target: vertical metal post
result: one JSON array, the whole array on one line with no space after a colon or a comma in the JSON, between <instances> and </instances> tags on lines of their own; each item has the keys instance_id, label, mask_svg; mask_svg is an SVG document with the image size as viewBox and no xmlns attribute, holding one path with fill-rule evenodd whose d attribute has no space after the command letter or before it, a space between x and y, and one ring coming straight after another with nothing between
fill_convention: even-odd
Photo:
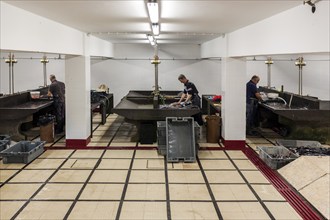
<instances>
[{"instance_id":1,"label":"vertical metal post","mask_svg":"<svg viewBox=\"0 0 330 220\"><path fill-rule=\"evenodd\" d=\"M14 54L10 53L9 53L8 57L9 58L4 61L9 64L9 94L13 94L14 92L14 63L17 63L17 60L14 59Z\"/></svg>"},{"instance_id":2,"label":"vertical metal post","mask_svg":"<svg viewBox=\"0 0 330 220\"><path fill-rule=\"evenodd\" d=\"M42 59L41 58L40 62L43 63L43 71L44 83L44 87L48 86L47 85L47 75L46 64L50 61L46 58L48 57L44 55Z\"/></svg>"},{"instance_id":3,"label":"vertical metal post","mask_svg":"<svg viewBox=\"0 0 330 220\"><path fill-rule=\"evenodd\" d=\"M153 93L154 94L153 103L154 108L159 108L159 99L160 93L159 93L158 76L158 64L160 64L160 61L158 56L156 55L155 54L154 58L151 63L155 65L155 89Z\"/></svg>"},{"instance_id":4,"label":"vertical metal post","mask_svg":"<svg viewBox=\"0 0 330 220\"><path fill-rule=\"evenodd\" d=\"M12 63L11 57L11 53L9 53L9 60L5 61L8 63L9 63L9 94L12 94L12 65L11 61Z\"/></svg>"},{"instance_id":5,"label":"vertical metal post","mask_svg":"<svg viewBox=\"0 0 330 220\"><path fill-rule=\"evenodd\" d=\"M299 67L299 77L298 92L299 95L302 95L302 89L303 91L302 84L302 72L303 66L307 65L306 64L303 60L303 57L299 57L295 63L295 65Z\"/></svg>"},{"instance_id":6,"label":"vertical metal post","mask_svg":"<svg viewBox=\"0 0 330 220\"><path fill-rule=\"evenodd\" d=\"M272 57L268 57L267 60L266 62L265 60L265 64L267 64L267 87L270 88L271 86L271 66L273 63L272 59L270 58Z\"/></svg>"}]
</instances>

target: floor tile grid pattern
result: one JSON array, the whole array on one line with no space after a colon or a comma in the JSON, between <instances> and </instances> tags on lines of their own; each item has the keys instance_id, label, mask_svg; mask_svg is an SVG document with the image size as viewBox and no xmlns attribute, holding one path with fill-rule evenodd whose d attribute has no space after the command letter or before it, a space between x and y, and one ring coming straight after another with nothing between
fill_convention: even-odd
<instances>
[{"instance_id":1,"label":"floor tile grid pattern","mask_svg":"<svg viewBox=\"0 0 330 220\"><path fill-rule=\"evenodd\" d=\"M129 179L128 176L126 182L130 180ZM132 157L131 165L132 165L133 159ZM186 201L179 201L181 202L188 202ZM201 169L200 167L201 171L203 170L202 166ZM104 153L104 151L102 155L103 157ZM95 165L94 169L94 171L96 167ZM121 213L119 211L116 213ZM237 166L236 169L237 170L238 170ZM72 155L71 153L70 158ZM89 181L84 182L86 183ZM123 201L123 200L124 199L120 200ZM229 157L228 154L227 156ZM101 156L100 159L102 158ZM169 169L164 169L167 170ZM75 202L77 199L76 197L76 199ZM174 201L177 202L178 202L178 201ZM68 157L67 159L69 159ZM194 202L196 202L195 200ZM165 161L164 162L165 164ZM91 174L90 175L91 177ZM207 179L206 180L207 182ZM82 193L82 190L81 191ZM167 199L168 201L168 198ZM67 215L68 217L68 214Z\"/></svg>"},{"instance_id":2,"label":"floor tile grid pattern","mask_svg":"<svg viewBox=\"0 0 330 220\"><path fill-rule=\"evenodd\" d=\"M257 199L259 203L260 203L271 219L275 219L274 217L267 207L256 192L251 185L247 180L240 170L234 162L232 158L230 157L226 151L224 151L235 168L239 173L242 178L243 178L245 183L249 188Z\"/></svg>"},{"instance_id":3,"label":"floor tile grid pattern","mask_svg":"<svg viewBox=\"0 0 330 220\"><path fill-rule=\"evenodd\" d=\"M62 162L62 163L50 177L42 184L24 204L15 214L12 218L13 219L17 218L17 217L22 211L30 202L42 189L49 181L60 169L70 157L74 152L72 152L69 157ZM33 162L32 160L31 164ZM24 168L26 167L25 165ZM29 165L28 163L27 165Z\"/></svg>"},{"instance_id":4,"label":"floor tile grid pattern","mask_svg":"<svg viewBox=\"0 0 330 220\"><path fill-rule=\"evenodd\" d=\"M101 156L100 157L97 161L97 162L92 170L89 175L87 179L83 185L83 186L80 190L74 201L71 205L69 209L64 218L65 219L67 219L70 214L72 211L77 202L85 188L86 188L87 184L91 178L96 169L100 163L102 159L104 154L105 154L105 151L103 151Z\"/></svg>"},{"instance_id":5,"label":"floor tile grid pattern","mask_svg":"<svg viewBox=\"0 0 330 220\"><path fill-rule=\"evenodd\" d=\"M244 152L252 163L259 167L258 168L267 178L274 185L278 191L286 200L296 211L301 216L305 219L323 219L320 214L318 210L317 210L298 192L286 181L276 172L271 171L271 168L269 167L263 162L260 163L261 159L254 154L253 149L249 147Z\"/></svg>"}]
</instances>

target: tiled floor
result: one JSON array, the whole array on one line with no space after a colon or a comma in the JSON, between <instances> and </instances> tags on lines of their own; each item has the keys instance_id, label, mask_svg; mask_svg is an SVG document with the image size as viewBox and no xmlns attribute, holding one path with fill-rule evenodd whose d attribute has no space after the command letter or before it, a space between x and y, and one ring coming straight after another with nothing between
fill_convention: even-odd
<instances>
[{"instance_id":1,"label":"tiled floor","mask_svg":"<svg viewBox=\"0 0 330 220\"><path fill-rule=\"evenodd\" d=\"M124 122L122 118L110 115L105 125L100 125L96 117L93 137L89 147L104 147L104 149L75 150L55 149L65 145L64 137L58 136L54 144L47 144L48 150L29 164L0 164L0 219L110 219L248 219L302 219L291 206L265 177L241 151L225 150L218 144L211 144L205 143L205 132L200 141L201 148L196 163L167 163L164 157L158 154L155 145L139 145L136 141L136 129L131 125ZM272 145L272 141L262 138L250 138L246 141L252 147L256 144L265 144ZM220 150L209 150L205 147L216 147Z\"/></svg>"}]
</instances>

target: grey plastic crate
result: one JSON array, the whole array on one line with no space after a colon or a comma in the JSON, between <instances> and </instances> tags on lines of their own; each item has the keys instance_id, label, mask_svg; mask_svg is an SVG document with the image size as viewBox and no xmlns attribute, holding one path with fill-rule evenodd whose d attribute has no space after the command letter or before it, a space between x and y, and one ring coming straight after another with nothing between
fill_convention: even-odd
<instances>
[{"instance_id":1,"label":"grey plastic crate","mask_svg":"<svg viewBox=\"0 0 330 220\"><path fill-rule=\"evenodd\" d=\"M24 163L26 164L30 162L44 152L44 143L46 142L40 141L35 142L27 141L21 141L16 144L1 152L0 153L0 154L3 158L3 163Z\"/></svg>"},{"instance_id":2,"label":"grey plastic crate","mask_svg":"<svg viewBox=\"0 0 330 220\"><path fill-rule=\"evenodd\" d=\"M257 150L259 150L259 156L270 168L274 169L278 169L289 163L299 157L293 153L286 148L282 146L266 147L259 147L258 145Z\"/></svg>"},{"instance_id":3,"label":"grey plastic crate","mask_svg":"<svg viewBox=\"0 0 330 220\"><path fill-rule=\"evenodd\" d=\"M0 140L0 152L6 149L9 144L9 140Z\"/></svg>"},{"instance_id":4,"label":"grey plastic crate","mask_svg":"<svg viewBox=\"0 0 330 220\"><path fill-rule=\"evenodd\" d=\"M166 121L157 121L157 135L158 153L161 155L166 155ZM199 138L200 140L200 127L198 123L196 122L194 122L195 137L196 147L196 154L197 154L199 146L198 143Z\"/></svg>"},{"instance_id":5,"label":"grey plastic crate","mask_svg":"<svg viewBox=\"0 0 330 220\"><path fill-rule=\"evenodd\" d=\"M8 145L12 144L11 143L11 137L9 135L1 134L0 135L0 141L8 141Z\"/></svg>"},{"instance_id":6,"label":"grey plastic crate","mask_svg":"<svg viewBox=\"0 0 330 220\"><path fill-rule=\"evenodd\" d=\"M196 158L196 154L194 124L194 119L191 117L178 118L174 117L166 117L166 142L167 162L177 162L181 161L188 162L195 162Z\"/></svg>"}]
</instances>

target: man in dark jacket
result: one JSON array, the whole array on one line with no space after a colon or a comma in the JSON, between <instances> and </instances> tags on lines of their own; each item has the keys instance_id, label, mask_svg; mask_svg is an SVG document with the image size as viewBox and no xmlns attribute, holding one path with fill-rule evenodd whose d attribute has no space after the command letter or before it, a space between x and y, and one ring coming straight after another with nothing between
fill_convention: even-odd
<instances>
[{"instance_id":1,"label":"man in dark jacket","mask_svg":"<svg viewBox=\"0 0 330 220\"><path fill-rule=\"evenodd\" d=\"M253 130L255 126L256 122L256 117L258 100L261 100L260 92L259 94L257 87L257 84L260 80L259 76L254 75L248 83L247 81L246 88L246 133L249 135L256 135L256 134Z\"/></svg>"},{"instance_id":2,"label":"man in dark jacket","mask_svg":"<svg viewBox=\"0 0 330 220\"><path fill-rule=\"evenodd\" d=\"M63 82L57 81L55 75L51 74L50 77L51 84L49 87L49 91L48 95L53 97L55 112L56 120L55 133L58 134L63 132L64 130L65 110L65 85Z\"/></svg>"},{"instance_id":3,"label":"man in dark jacket","mask_svg":"<svg viewBox=\"0 0 330 220\"><path fill-rule=\"evenodd\" d=\"M195 85L186 78L185 75L181 74L180 74L178 78L179 81L184 84L184 88L183 93L179 101L178 100L178 104L182 104L182 101L185 105L188 104L190 101L191 103L191 104L198 107L199 109L201 106L201 99L199 95L197 94L199 93ZM198 114L193 115L195 121L197 121L199 125L203 125L203 121L201 112L197 113Z\"/></svg>"}]
</instances>

